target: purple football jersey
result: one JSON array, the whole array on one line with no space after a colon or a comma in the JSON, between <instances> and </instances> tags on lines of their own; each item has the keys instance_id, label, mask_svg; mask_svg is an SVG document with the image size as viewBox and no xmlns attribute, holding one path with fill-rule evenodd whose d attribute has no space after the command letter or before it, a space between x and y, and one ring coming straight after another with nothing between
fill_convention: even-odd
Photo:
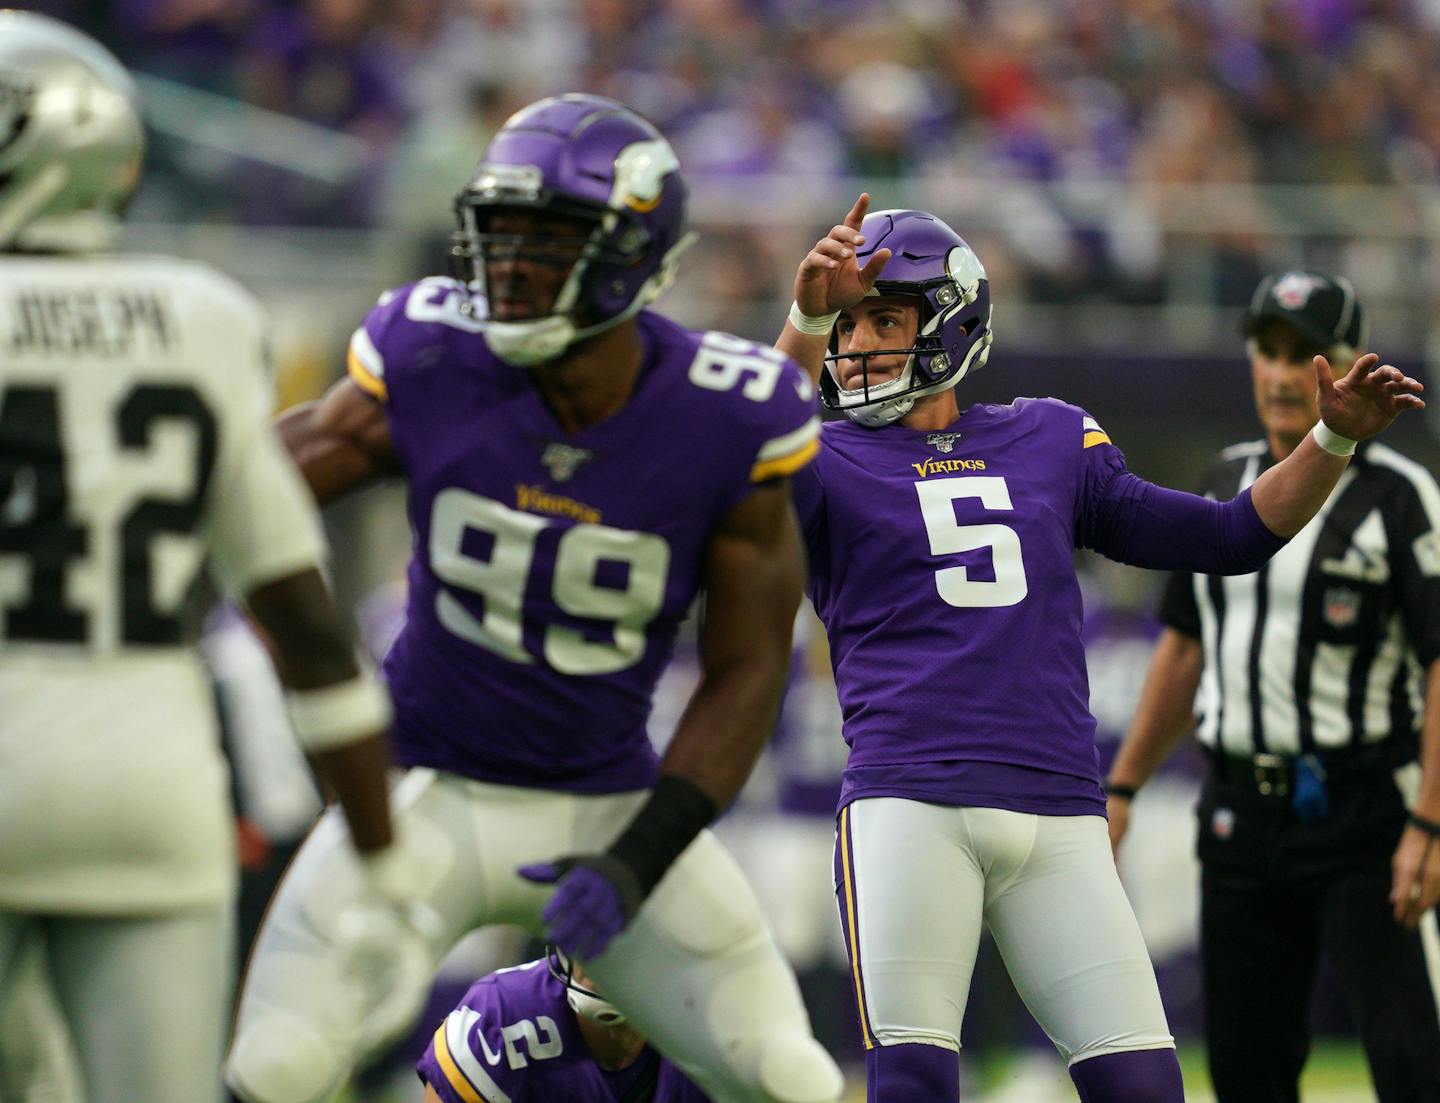
<instances>
[{"instance_id":1,"label":"purple football jersey","mask_svg":"<svg viewBox=\"0 0 1440 1103\"><path fill-rule=\"evenodd\" d=\"M413 541L405 624L382 665L395 703L394 742L397 760L494 782L586 792L610 792L648 786L656 765L645 727L654 686L671 653L674 636L699 588L704 547L716 524L759 483L800 469L817 450L814 390L798 368L775 351L724 334L692 332L647 311L637 316L646 359L634 392L618 413L573 435L560 428L525 370L500 362L489 350L475 320L460 310L465 290L453 280L433 278L386 293L350 341L351 378L385 403L394 448L408 480Z\"/></svg>"},{"instance_id":2,"label":"purple football jersey","mask_svg":"<svg viewBox=\"0 0 1440 1103\"><path fill-rule=\"evenodd\" d=\"M865 428L846 421L825 424L818 460L796 479L795 491L811 564L810 596L827 629L850 755L841 800L884 795L1048 814L1103 813L1081 635L1082 601L1073 558L1112 479L1125 470L1123 456L1085 411L1051 399L1020 399L1011 405L970 406L945 432Z\"/></svg>"},{"instance_id":3,"label":"purple football jersey","mask_svg":"<svg viewBox=\"0 0 1440 1103\"><path fill-rule=\"evenodd\" d=\"M566 997L565 989L541 960L496 972L479 980L440 1025L416 1068L420 1079L448 1103L616 1103L658 1064L652 1103L709 1103L702 1091L665 1059L648 1048L629 1069L606 1073L592 1058Z\"/></svg>"}]
</instances>

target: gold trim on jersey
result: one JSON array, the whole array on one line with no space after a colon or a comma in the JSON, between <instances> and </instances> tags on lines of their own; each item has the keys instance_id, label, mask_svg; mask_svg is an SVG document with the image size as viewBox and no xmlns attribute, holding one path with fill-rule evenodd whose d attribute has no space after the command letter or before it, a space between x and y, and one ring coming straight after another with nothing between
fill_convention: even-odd
<instances>
[{"instance_id":1,"label":"gold trim on jersey","mask_svg":"<svg viewBox=\"0 0 1440 1103\"><path fill-rule=\"evenodd\" d=\"M845 910L854 986L857 1002L864 1046L868 1050L874 1048L876 1044L870 1028L861 973L860 951L856 931L856 911L857 895L855 891L850 839L850 804L841 809L840 818L841 867L845 896Z\"/></svg>"},{"instance_id":2,"label":"gold trim on jersey","mask_svg":"<svg viewBox=\"0 0 1440 1103\"><path fill-rule=\"evenodd\" d=\"M387 400L388 394L384 381L372 374L363 364L352 348L347 353L347 371L349 375L362 390L383 401Z\"/></svg>"},{"instance_id":3,"label":"gold trim on jersey","mask_svg":"<svg viewBox=\"0 0 1440 1103\"><path fill-rule=\"evenodd\" d=\"M757 462L750 473L750 482L756 483L791 474L807 465L819 450L819 440L814 436L799 448L786 455Z\"/></svg>"},{"instance_id":4,"label":"gold trim on jersey","mask_svg":"<svg viewBox=\"0 0 1440 1103\"><path fill-rule=\"evenodd\" d=\"M1082 419L1082 427L1083 437L1082 450L1101 444L1112 444L1108 435L1093 417L1086 415Z\"/></svg>"},{"instance_id":5,"label":"gold trim on jersey","mask_svg":"<svg viewBox=\"0 0 1440 1103\"><path fill-rule=\"evenodd\" d=\"M437 1061L453 1089L468 1103L487 1103L484 1099L469 1082L457 1065L449 1050L446 1038L445 1023L443 1022L434 1034L433 1043Z\"/></svg>"}]
</instances>

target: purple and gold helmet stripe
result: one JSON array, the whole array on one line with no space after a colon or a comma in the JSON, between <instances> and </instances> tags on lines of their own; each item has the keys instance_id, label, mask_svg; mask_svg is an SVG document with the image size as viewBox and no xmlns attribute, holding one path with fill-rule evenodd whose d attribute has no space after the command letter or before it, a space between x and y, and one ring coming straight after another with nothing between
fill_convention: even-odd
<instances>
[{"instance_id":1,"label":"purple and gold helmet stripe","mask_svg":"<svg viewBox=\"0 0 1440 1103\"><path fill-rule=\"evenodd\" d=\"M864 1046L867 1050L875 1047L876 1043L868 1015L858 937L859 924L857 910L850 823L851 806L847 806L840 811L839 832L839 852L842 925L844 938L852 969L852 976Z\"/></svg>"}]
</instances>

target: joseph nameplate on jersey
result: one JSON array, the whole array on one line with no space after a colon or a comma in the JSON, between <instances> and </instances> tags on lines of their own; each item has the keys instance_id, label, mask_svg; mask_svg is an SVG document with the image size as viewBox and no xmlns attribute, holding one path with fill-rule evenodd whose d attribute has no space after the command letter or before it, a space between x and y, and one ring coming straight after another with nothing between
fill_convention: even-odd
<instances>
[{"instance_id":1,"label":"joseph nameplate on jersey","mask_svg":"<svg viewBox=\"0 0 1440 1103\"><path fill-rule=\"evenodd\" d=\"M133 291L110 288L55 288L21 289L0 304L0 347L13 357L88 354L109 358L129 357L139 354L161 354L171 351L175 331L168 308L160 295L148 290Z\"/></svg>"}]
</instances>

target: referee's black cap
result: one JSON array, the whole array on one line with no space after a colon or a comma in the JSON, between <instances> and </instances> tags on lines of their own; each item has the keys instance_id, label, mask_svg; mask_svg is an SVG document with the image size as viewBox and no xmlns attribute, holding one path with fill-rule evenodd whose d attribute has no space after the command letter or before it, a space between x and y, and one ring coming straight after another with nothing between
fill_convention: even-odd
<instances>
[{"instance_id":1,"label":"referee's black cap","mask_svg":"<svg viewBox=\"0 0 1440 1103\"><path fill-rule=\"evenodd\" d=\"M1366 336L1366 318L1349 280L1313 270L1291 270L1266 276L1258 285L1247 310L1240 320L1241 336L1252 337L1264 320L1277 319L1290 324L1308 340L1323 349L1341 345L1354 349L1364 349Z\"/></svg>"}]
</instances>

